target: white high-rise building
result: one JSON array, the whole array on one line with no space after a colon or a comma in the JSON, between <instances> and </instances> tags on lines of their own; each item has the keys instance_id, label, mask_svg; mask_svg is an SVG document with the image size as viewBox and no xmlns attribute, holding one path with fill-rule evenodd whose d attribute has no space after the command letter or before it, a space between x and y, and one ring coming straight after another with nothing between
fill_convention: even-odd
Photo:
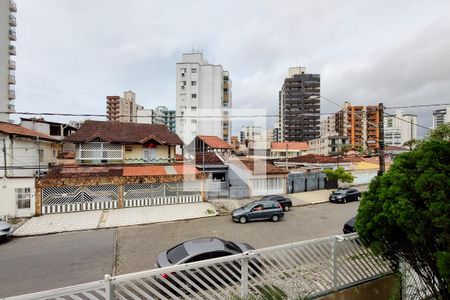
<instances>
[{"instance_id":1,"label":"white high-rise building","mask_svg":"<svg viewBox=\"0 0 450 300\"><path fill-rule=\"evenodd\" d=\"M435 128L439 125L447 123L450 123L450 107L446 107L448 108L440 109L433 111L433 128Z\"/></svg>"},{"instance_id":2,"label":"white high-rise building","mask_svg":"<svg viewBox=\"0 0 450 300\"><path fill-rule=\"evenodd\" d=\"M15 73L16 65L12 57L16 55L16 47L13 45L16 40L16 34L15 30L16 24L16 18L15 13L17 12L16 3L11 0L0 0L0 113L0 121L8 122L10 119L9 113L15 112L15 90L14 86L16 82L15 79Z\"/></svg>"},{"instance_id":3,"label":"white high-rise building","mask_svg":"<svg viewBox=\"0 0 450 300\"><path fill-rule=\"evenodd\" d=\"M336 118L334 114L320 121L320 134L321 138L325 138L327 137L334 136L338 135L335 126L336 122Z\"/></svg>"},{"instance_id":4,"label":"white high-rise building","mask_svg":"<svg viewBox=\"0 0 450 300\"><path fill-rule=\"evenodd\" d=\"M229 110L232 106L231 81L228 71L224 71L221 65L216 65L208 63L203 57L202 53L190 53L183 54L182 61L176 64L176 111L177 115L176 124L176 132L185 144L189 144L196 135L204 135L217 136L230 143L231 129L231 123L229 117Z\"/></svg>"},{"instance_id":5,"label":"white high-rise building","mask_svg":"<svg viewBox=\"0 0 450 300\"><path fill-rule=\"evenodd\" d=\"M385 145L390 146L401 146L409 141L417 138L417 116L410 114L404 114L400 111L397 111L395 116L384 116L384 137Z\"/></svg>"}]
</instances>

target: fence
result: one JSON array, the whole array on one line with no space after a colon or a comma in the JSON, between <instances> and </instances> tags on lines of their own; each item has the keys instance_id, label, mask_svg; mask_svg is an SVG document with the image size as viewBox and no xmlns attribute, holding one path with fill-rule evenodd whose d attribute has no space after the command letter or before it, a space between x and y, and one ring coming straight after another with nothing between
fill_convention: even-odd
<instances>
[{"instance_id":1,"label":"fence","mask_svg":"<svg viewBox=\"0 0 450 300\"><path fill-rule=\"evenodd\" d=\"M232 294L243 296L259 293L261 287L267 284L273 284L282 288L291 296L300 295L311 297L316 297L392 273L390 265L361 245L356 234L329 237L249 251L239 254L158 269L112 277L106 275L105 280L43 292L8 298L10 300L33 299L229 299Z\"/></svg>"}]
</instances>

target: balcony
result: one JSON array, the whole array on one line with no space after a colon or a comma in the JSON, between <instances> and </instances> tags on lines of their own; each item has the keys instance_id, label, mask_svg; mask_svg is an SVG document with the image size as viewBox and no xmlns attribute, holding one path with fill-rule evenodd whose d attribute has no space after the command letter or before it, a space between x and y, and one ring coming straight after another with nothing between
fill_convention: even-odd
<instances>
[{"instance_id":1,"label":"balcony","mask_svg":"<svg viewBox=\"0 0 450 300\"><path fill-rule=\"evenodd\" d=\"M9 89L8 92L8 99L14 99L16 98L15 93L15 91L11 89Z\"/></svg>"},{"instance_id":2,"label":"balcony","mask_svg":"<svg viewBox=\"0 0 450 300\"><path fill-rule=\"evenodd\" d=\"M8 66L9 70L15 70L16 68L16 62L13 60L9 59L8 62Z\"/></svg>"},{"instance_id":3,"label":"balcony","mask_svg":"<svg viewBox=\"0 0 450 300\"><path fill-rule=\"evenodd\" d=\"M9 32L9 40L12 41L16 41L16 32L12 29L10 29Z\"/></svg>"},{"instance_id":4,"label":"balcony","mask_svg":"<svg viewBox=\"0 0 450 300\"><path fill-rule=\"evenodd\" d=\"M15 76L13 75L8 75L8 83L10 84L14 84L16 83Z\"/></svg>"},{"instance_id":5,"label":"balcony","mask_svg":"<svg viewBox=\"0 0 450 300\"><path fill-rule=\"evenodd\" d=\"M17 23L16 25L16 17L11 14L9 16L9 25L12 27L16 27Z\"/></svg>"},{"instance_id":6,"label":"balcony","mask_svg":"<svg viewBox=\"0 0 450 300\"><path fill-rule=\"evenodd\" d=\"M10 45L9 48L9 54L12 55L16 55L16 47L12 45Z\"/></svg>"},{"instance_id":7,"label":"balcony","mask_svg":"<svg viewBox=\"0 0 450 300\"><path fill-rule=\"evenodd\" d=\"M11 0L9 2L9 6L10 12L17 12L17 7L15 1Z\"/></svg>"}]
</instances>

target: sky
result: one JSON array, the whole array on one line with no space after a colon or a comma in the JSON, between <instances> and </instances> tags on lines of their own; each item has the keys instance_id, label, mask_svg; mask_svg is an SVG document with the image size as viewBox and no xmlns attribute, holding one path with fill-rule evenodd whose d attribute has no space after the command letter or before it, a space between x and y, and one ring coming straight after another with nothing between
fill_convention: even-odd
<instances>
[{"instance_id":1,"label":"sky","mask_svg":"<svg viewBox=\"0 0 450 300\"><path fill-rule=\"evenodd\" d=\"M348 101L356 105L372 105L381 102L387 107L419 104L450 103L450 1L321 1L241 1L210 1L87 0L17 0L16 111L102 114L106 113L106 95L120 95L127 90L135 91L137 102L147 108L163 105L175 109L175 64L181 60L182 53L200 50L209 62L222 65L228 71L233 82L233 108L266 109L268 114L276 114L278 110L278 94L289 67L302 65L309 72L321 75L321 95L341 104ZM402 111L418 114L418 123L426 127L432 127L432 108L415 108ZM320 112L325 113L338 111L339 107L322 99ZM45 117L50 120L65 121L69 119L60 117ZM233 125L234 132L240 128L238 123ZM420 129L418 134L423 136L424 130Z\"/></svg>"}]
</instances>

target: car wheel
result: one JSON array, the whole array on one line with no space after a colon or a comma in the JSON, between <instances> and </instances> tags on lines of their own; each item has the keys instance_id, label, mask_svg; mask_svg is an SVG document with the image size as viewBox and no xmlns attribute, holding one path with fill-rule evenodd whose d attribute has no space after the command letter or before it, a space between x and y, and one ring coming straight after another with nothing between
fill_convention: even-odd
<instances>
[{"instance_id":1,"label":"car wheel","mask_svg":"<svg viewBox=\"0 0 450 300\"><path fill-rule=\"evenodd\" d=\"M342 202L345 204L347 203L347 199L345 198L344 197Z\"/></svg>"},{"instance_id":2,"label":"car wheel","mask_svg":"<svg viewBox=\"0 0 450 300\"><path fill-rule=\"evenodd\" d=\"M287 212L289 211L290 207L287 205L286 204L283 208L284 211Z\"/></svg>"},{"instance_id":3,"label":"car wheel","mask_svg":"<svg viewBox=\"0 0 450 300\"><path fill-rule=\"evenodd\" d=\"M360 194L358 197L357 195L357 201L360 201L362 197Z\"/></svg>"},{"instance_id":4,"label":"car wheel","mask_svg":"<svg viewBox=\"0 0 450 300\"><path fill-rule=\"evenodd\" d=\"M242 215L239 219L239 221L241 224L245 224L247 221L247 217L243 216Z\"/></svg>"},{"instance_id":5,"label":"car wheel","mask_svg":"<svg viewBox=\"0 0 450 300\"><path fill-rule=\"evenodd\" d=\"M277 215L272 215L271 220L274 222L278 222L279 220L279 216Z\"/></svg>"}]
</instances>

